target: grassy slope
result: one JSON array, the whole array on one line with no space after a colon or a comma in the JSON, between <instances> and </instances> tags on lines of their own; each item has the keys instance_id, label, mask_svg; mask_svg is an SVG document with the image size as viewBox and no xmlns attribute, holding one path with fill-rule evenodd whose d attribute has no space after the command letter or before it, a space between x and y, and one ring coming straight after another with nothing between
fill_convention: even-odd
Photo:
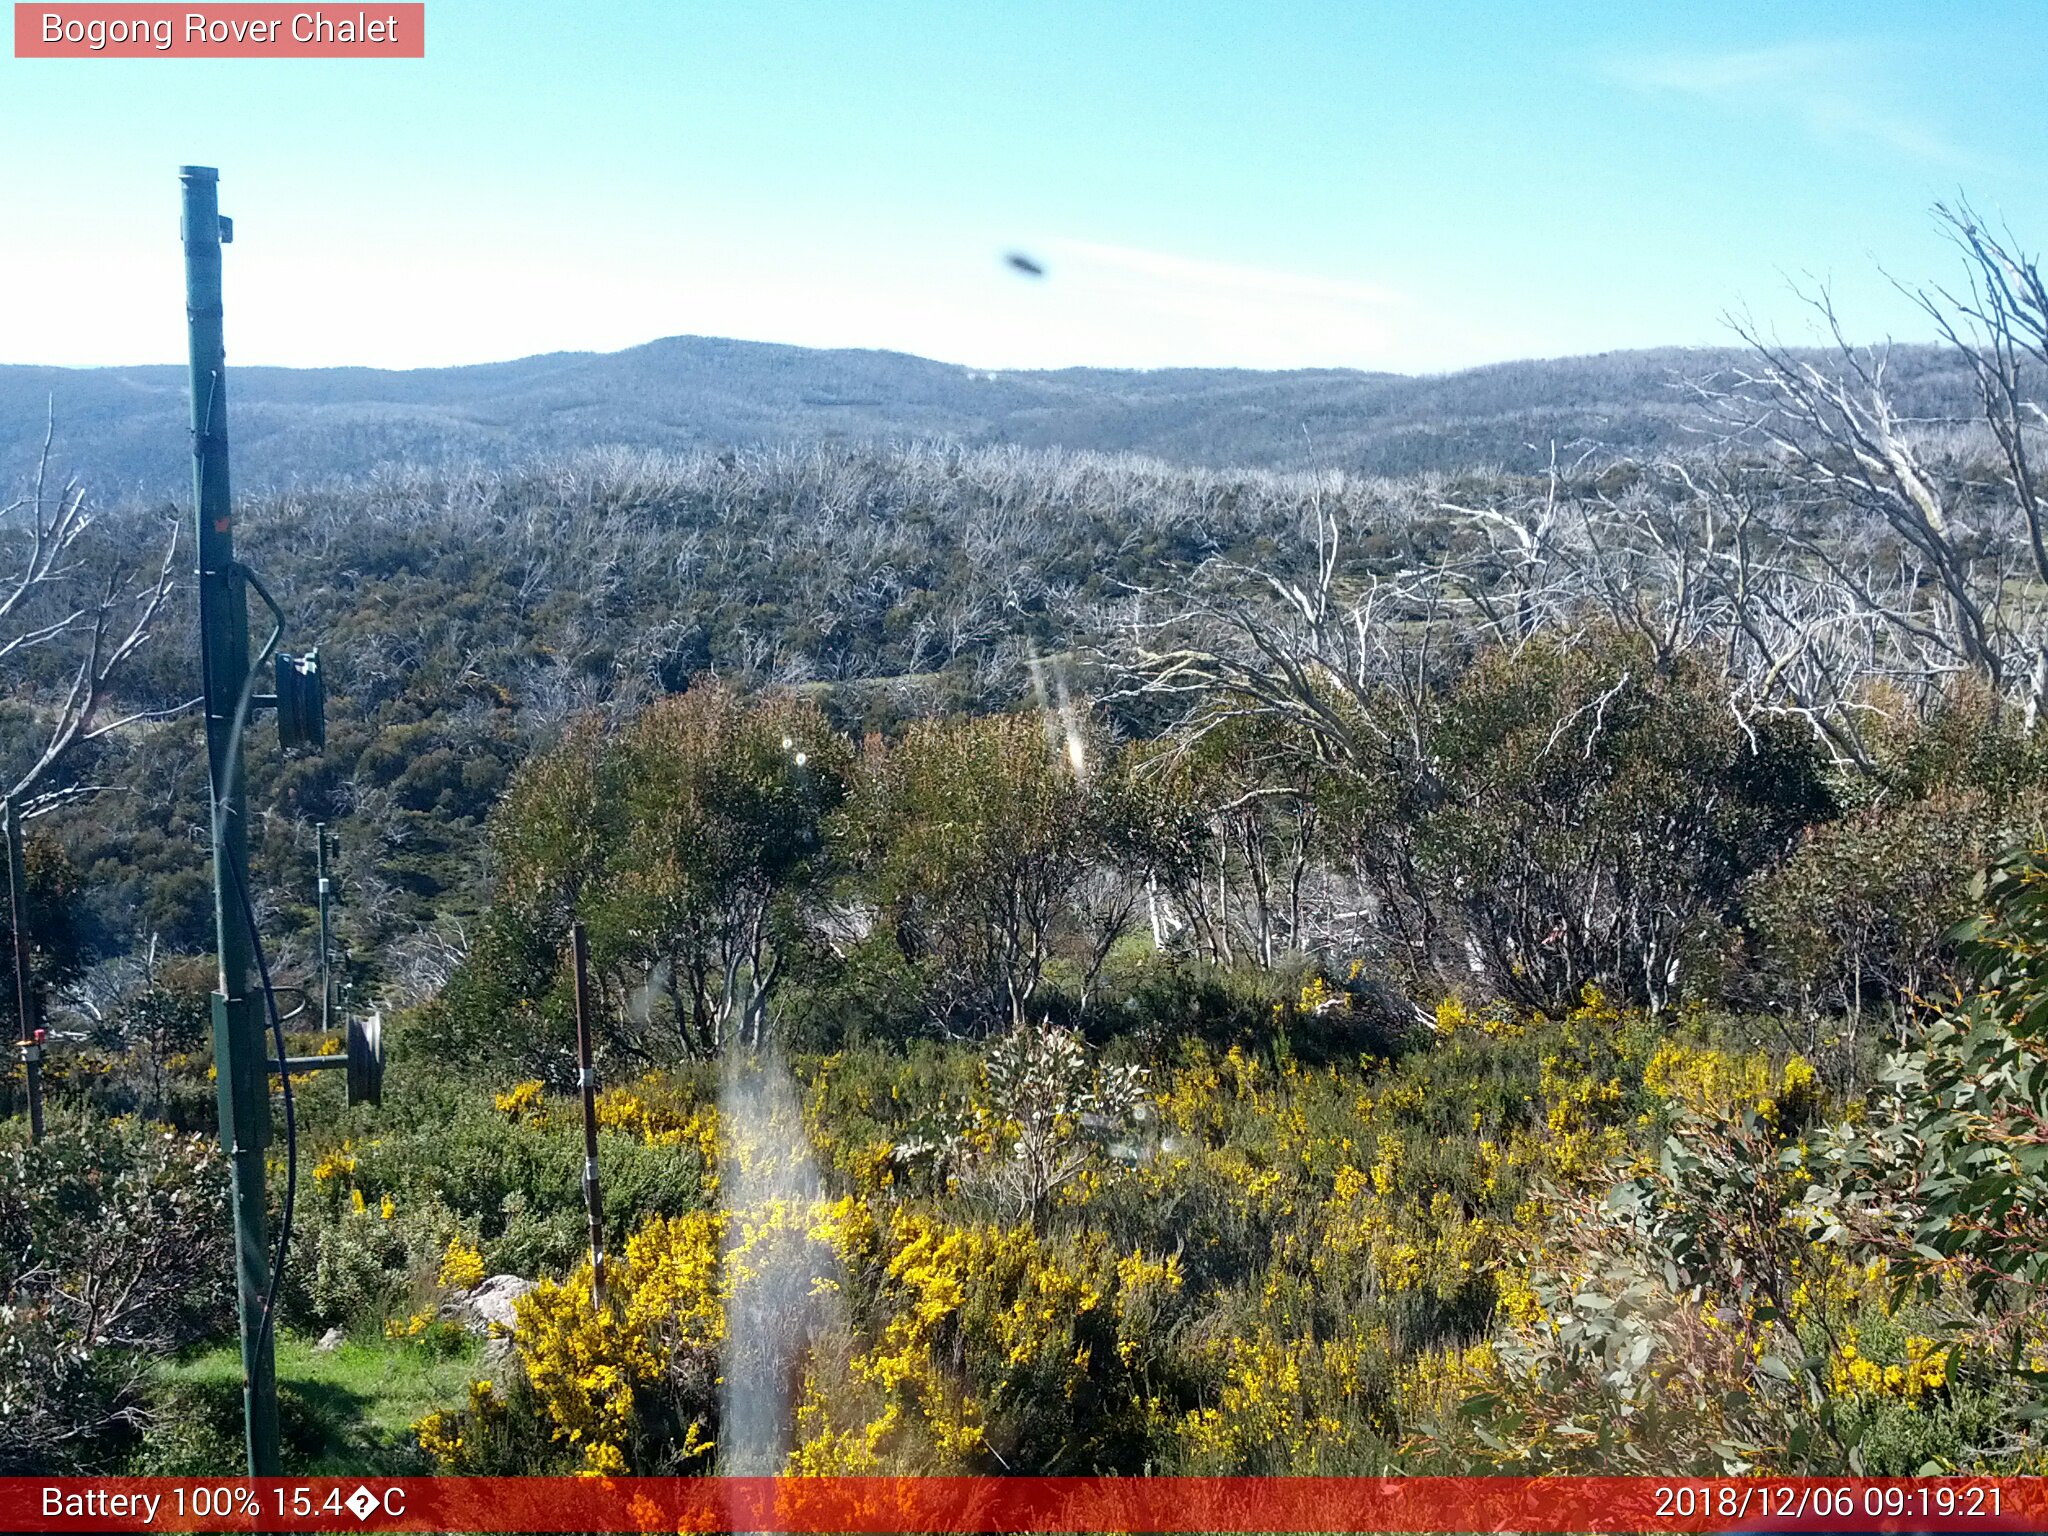
<instances>
[{"instance_id":1,"label":"grassy slope","mask_svg":"<svg viewBox=\"0 0 2048 1536\"><path fill-rule=\"evenodd\" d=\"M277 1371L289 1471L310 1475L423 1472L410 1427L430 1410L460 1405L477 1366L475 1347L449 1353L413 1342L345 1342L337 1350L321 1352L306 1337L285 1332L277 1339ZM152 1437L168 1472L196 1457L209 1464L191 1470L220 1471L217 1441L225 1431L231 1441L239 1438L241 1367L238 1345L229 1342L163 1365L159 1380L169 1400L187 1407L178 1424L163 1422Z\"/></svg>"}]
</instances>

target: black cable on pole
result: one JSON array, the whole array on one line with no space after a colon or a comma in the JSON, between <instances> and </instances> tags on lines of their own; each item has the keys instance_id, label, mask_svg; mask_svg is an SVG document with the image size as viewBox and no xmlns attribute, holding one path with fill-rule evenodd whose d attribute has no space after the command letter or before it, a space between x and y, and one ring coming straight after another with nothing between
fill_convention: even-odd
<instances>
[{"instance_id":1,"label":"black cable on pole","mask_svg":"<svg viewBox=\"0 0 2048 1536\"><path fill-rule=\"evenodd\" d=\"M297 1162L295 1107L285 1037L254 911L239 870L233 872L239 907L247 926L277 1053L285 1122L286 1182L277 1243L263 1302L260 1339L266 1342L274 1337L275 1306L294 1220Z\"/></svg>"},{"instance_id":2,"label":"black cable on pole","mask_svg":"<svg viewBox=\"0 0 2048 1536\"><path fill-rule=\"evenodd\" d=\"M243 874L233 858L219 861L228 871L247 928L276 1048L285 1117L287 1182L276 1249L266 1286L261 1315L258 1349L274 1338L275 1305L294 1216L297 1162L295 1104L286 1062L288 1055L283 1028L254 910ZM286 629L284 613L266 588L238 561L236 571L254 589L274 617L274 628L245 675L231 719L224 790L215 800L215 819L228 815L241 768L241 746L258 678Z\"/></svg>"}]
</instances>

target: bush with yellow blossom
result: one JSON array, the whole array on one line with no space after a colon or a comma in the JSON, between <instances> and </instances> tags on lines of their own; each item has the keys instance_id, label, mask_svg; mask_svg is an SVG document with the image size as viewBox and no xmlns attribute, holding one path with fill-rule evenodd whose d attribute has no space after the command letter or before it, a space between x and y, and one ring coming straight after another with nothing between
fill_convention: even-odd
<instances>
[{"instance_id":1,"label":"bush with yellow blossom","mask_svg":"<svg viewBox=\"0 0 2048 1536\"><path fill-rule=\"evenodd\" d=\"M1822 1102L1809 1064L1775 1057L1704 1013L1653 1022L1589 989L1562 1018L1446 1004L1429 1047L1399 1058L1322 1059L1189 1043L1141 1084L1146 1107L1029 1221L973 1181L902 1155L942 1100L970 1116L982 1089L977 1052L934 1046L896 1053L850 1051L805 1062L800 1106L762 1144L730 1145L693 1089L650 1078L609 1091L605 1137L690 1144L704 1171L692 1194L736 1203L650 1218L632 1229L611 1269L609 1307L594 1307L586 1268L540 1286L522 1305L517 1379L421 1432L451 1468L515 1470L568 1466L595 1473L706 1470L730 1450L719 1378L776 1381L786 1467L802 1473L1143 1470L1199 1472L1904 1470L1966 1464L1997 1437L1984 1412L1983 1354L1949 1349L1953 1306L1894 1302L1891 1278L1819 1241L1805 1208L1814 1175L1805 1140ZM732 1320L763 1275L803 1278L792 1328L772 1345ZM826 1170L822 1189L795 1199L746 1196L797 1145ZM490 1428L490 1412L525 1420L524 1442Z\"/></svg>"}]
</instances>

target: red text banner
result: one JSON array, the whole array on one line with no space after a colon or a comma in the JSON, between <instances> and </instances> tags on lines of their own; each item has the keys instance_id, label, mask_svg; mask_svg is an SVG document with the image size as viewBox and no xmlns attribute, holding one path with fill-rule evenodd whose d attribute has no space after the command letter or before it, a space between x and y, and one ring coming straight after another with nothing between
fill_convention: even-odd
<instances>
[{"instance_id":1,"label":"red text banner","mask_svg":"<svg viewBox=\"0 0 2048 1536\"><path fill-rule=\"evenodd\" d=\"M425 51L425 4L320 5L256 3L174 5L94 3L15 3L14 8L14 49L16 58L423 58Z\"/></svg>"},{"instance_id":2,"label":"red text banner","mask_svg":"<svg viewBox=\"0 0 2048 1536\"><path fill-rule=\"evenodd\" d=\"M0 1478L0 1529L19 1532L791 1532L1612 1532L2048 1532L2048 1482L2038 1478L1786 1479L1543 1478L746 1478L100 1479Z\"/></svg>"}]
</instances>

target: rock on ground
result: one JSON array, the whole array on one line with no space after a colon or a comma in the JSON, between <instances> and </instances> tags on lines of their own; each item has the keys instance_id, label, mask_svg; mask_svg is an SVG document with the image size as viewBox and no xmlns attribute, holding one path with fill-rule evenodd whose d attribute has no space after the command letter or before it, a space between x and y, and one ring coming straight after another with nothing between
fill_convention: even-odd
<instances>
[{"instance_id":1,"label":"rock on ground","mask_svg":"<svg viewBox=\"0 0 2048 1536\"><path fill-rule=\"evenodd\" d=\"M535 1282L515 1275L501 1274L488 1277L474 1287L451 1298L449 1304L450 1315L473 1332L488 1335L511 1332L516 1324L515 1302L534 1288Z\"/></svg>"}]
</instances>

